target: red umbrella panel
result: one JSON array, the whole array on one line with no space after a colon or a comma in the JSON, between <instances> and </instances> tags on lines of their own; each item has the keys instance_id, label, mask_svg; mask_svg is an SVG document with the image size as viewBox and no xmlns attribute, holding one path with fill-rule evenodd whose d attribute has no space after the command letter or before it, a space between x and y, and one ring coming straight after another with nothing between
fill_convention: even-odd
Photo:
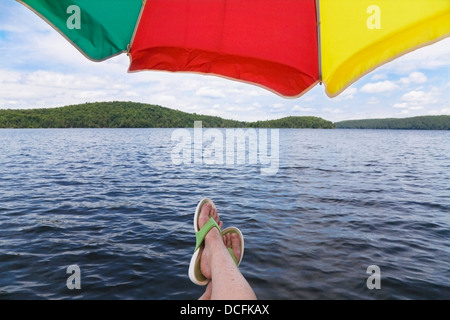
<instances>
[{"instance_id":1,"label":"red umbrella panel","mask_svg":"<svg viewBox=\"0 0 450 320\"><path fill-rule=\"evenodd\" d=\"M217 75L258 85L285 96L296 96L315 85L319 78L319 63L315 0L296 1L290 0L207 0L185 1L148 0L143 10L135 33L130 52L131 62L129 71L148 70L181 71Z\"/></svg>"}]
</instances>

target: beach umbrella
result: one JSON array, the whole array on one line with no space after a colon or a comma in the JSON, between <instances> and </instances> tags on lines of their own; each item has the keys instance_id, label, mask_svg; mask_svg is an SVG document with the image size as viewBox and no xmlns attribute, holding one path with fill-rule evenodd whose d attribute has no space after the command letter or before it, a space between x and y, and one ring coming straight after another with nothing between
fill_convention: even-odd
<instances>
[{"instance_id":1,"label":"beach umbrella","mask_svg":"<svg viewBox=\"0 0 450 320\"><path fill-rule=\"evenodd\" d=\"M295 97L300 96L319 83L323 83L328 96L334 97L361 77L379 66L415 49L443 39L450 35L450 0L143 0L22 0L21 2L40 15L77 47L84 54L92 60L102 60L126 51L130 58L129 71L158 70L177 72L193 72L220 76L261 86L285 97Z\"/></svg>"}]
</instances>

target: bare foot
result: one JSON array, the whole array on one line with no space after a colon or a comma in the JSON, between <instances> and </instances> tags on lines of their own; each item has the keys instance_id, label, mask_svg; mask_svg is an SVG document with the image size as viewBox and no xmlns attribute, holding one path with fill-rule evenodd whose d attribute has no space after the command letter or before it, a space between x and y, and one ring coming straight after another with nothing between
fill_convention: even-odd
<instances>
[{"instance_id":1,"label":"bare foot","mask_svg":"<svg viewBox=\"0 0 450 320\"><path fill-rule=\"evenodd\" d=\"M223 246L223 240L221 234L217 228L212 228L205 237L204 243L202 247L200 266L202 273L207 279L211 279L210 255L211 250L206 249L213 245L217 245L219 241ZM200 228L212 217L216 222L222 229L223 223L219 217L217 209L210 203L205 203L202 207L198 220L198 224Z\"/></svg>"},{"instance_id":2,"label":"bare foot","mask_svg":"<svg viewBox=\"0 0 450 320\"><path fill-rule=\"evenodd\" d=\"M219 217L217 208L216 208L212 203L208 202L202 206L200 214L198 218L198 225L200 230L206 222L212 217L216 222L219 226L221 229L223 225L223 223Z\"/></svg>"},{"instance_id":3,"label":"bare foot","mask_svg":"<svg viewBox=\"0 0 450 320\"><path fill-rule=\"evenodd\" d=\"M213 227L206 235L204 239L204 243L201 249L200 266L201 272L206 278L211 280L208 284L204 295L200 299L229 300L231 299L242 300L256 299L257 298L253 290L247 281L241 273L231 257L226 245L231 243L233 254L237 257L241 258L243 250L238 240L232 235L223 238L221 231ZM201 227L211 218L215 219L221 230L223 223L219 217L217 210L213 205L207 203L203 205L198 218L198 226Z\"/></svg>"},{"instance_id":4,"label":"bare foot","mask_svg":"<svg viewBox=\"0 0 450 320\"><path fill-rule=\"evenodd\" d=\"M232 248L233 255L235 256L237 262L238 260L239 262L242 252L241 247L240 240L239 236L235 233L228 233L223 236L223 240L224 244L227 248Z\"/></svg>"}]
</instances>

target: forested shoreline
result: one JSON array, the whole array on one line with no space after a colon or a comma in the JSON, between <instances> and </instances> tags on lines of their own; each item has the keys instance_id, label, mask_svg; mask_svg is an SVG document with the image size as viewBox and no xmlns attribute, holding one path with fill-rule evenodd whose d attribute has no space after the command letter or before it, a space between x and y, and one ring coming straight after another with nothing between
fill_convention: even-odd
<instances>
[{"instance_id":1,"label":"forested shoreline","mask_svg":"<svg viewBox=\"0 0 450 320\"><path fill-rule=\"evenodd\" d=\"M396 129L419 130L450 130L450 115L440 115L438 116L421 116L405 118L368 119L360 120L348 120L335 123L337 129Z\"/></svg>"},{"instance_id":2,"label":"forested shoreline","mask_svg":"<svg viewBox=\"0 0 450 320\"><path fill-rule=\"evenodd\" d=\"M192 128L195 121L202 121L202 126L210 128L279 128L356 129L398 129L421 130L450 130L450 115L428 116L422 116L406 118L369 119L357 120L347 120L334 123L319 117L309 116L291 116L273 120L249 122L226 119L214 116L210 116L184 112L156 105L132 102L115 101L113 102L98 102L73 105L56 108L26 109L6 109L0 110L0 128Z\"/></svg>"},{"instance_id":3,"label":"forested shoreline","mask_svg":"<svg viewBox=\"0 0 450 320\"><path fill-rule=\"evenodd\" d=\"M334 128L334 123L317 117L288 117L276 120L252 122L248 122L225 119L219 117L202 115L194 113L188 113L155 105L130 102L117 102L102 102L74 105L56 108L9 110L0 110L0 128L190 128L194 126L194 121L202 121L202 127L229 128L328 128Z\"/></svg>"}]
</instances>

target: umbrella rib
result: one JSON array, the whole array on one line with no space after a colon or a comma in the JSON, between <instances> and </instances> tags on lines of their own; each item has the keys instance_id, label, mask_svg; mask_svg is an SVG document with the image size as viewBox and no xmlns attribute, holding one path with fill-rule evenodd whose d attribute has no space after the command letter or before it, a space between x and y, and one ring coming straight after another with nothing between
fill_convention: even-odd
<instances>
[{"instance_id":1,"label":"umbrella rib","mask_svg":"<svg viewBox=\"0 0 450 320\"><path fill-rule=\"evenodd\" d=\"M316 4L316 16L317 32L317 36L318 56L318 63L319 79L319 83L322 84L322 66L321 47L321 32L320 27L321 23L320 18L320 7L319 0L315 0Z\"/></svg>"}]
</instances>

